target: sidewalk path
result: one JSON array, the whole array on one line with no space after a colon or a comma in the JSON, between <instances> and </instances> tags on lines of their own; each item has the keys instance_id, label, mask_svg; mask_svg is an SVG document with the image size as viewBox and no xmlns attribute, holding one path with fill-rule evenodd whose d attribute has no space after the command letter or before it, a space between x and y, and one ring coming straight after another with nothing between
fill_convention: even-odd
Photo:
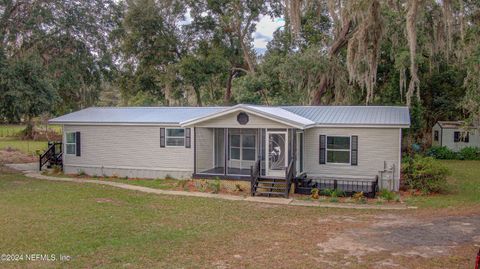
<instances>
[{"instance_id":1,"label":"sidewalk path","mask_svg":"<svg viewBox=\"0 0 480 269\"><path fill-rule=\"evenodd\" d=\"M27 177L52 181L58 181L80 183L89 183L101 185L106 185L123 189L155 194L181 196L211 198L227 200L247 201L281 205L304 206L334 208L359 209L392 210L402 210L416 207L408 207L404 204L392 205L377 205L337 203L333 203L313 201L307 201L282 198L252 197L248 197L224 194L218 194L199 192L193 192L169 190L164 190L140 186L117 182L77 178L63 177L56 177L43 175L38 172L37 164L7 164L8 167L22 171Z\"/></svg>"}]
</instances>

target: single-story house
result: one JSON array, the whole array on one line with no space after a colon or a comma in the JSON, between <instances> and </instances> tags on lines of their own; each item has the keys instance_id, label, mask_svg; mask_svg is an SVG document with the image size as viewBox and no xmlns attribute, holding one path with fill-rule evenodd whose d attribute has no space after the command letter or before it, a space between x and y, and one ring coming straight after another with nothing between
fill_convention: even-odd
<instances>
[{"instance_id":1,"label":"single-story house","mask_svg":"<svg viewBox=\"0 0 480 269\"><path fill-rule=\"evenodd\" d=\"M480 134L478 130L479 129L472 125L468 125L463 121L439 121L432 127L432 146L445 146L450 149L457 152L466 147L480 147Z\"/></svg>"},{"instance_id":2,"label":"single-story house","mask_svg":"<svg viewBox=\"0 0 480 269\"><path fill-rule=\"evenodd\" d=\"M387 188L398 190L399 185L401 158L402 129L410 126L409 112L407 107L379 106L263 106L240 104L229 107L92 107L52 119L48 123L63 125L63 167L65 173L79 173L136 178L163 178L168 176L176 178L213 178L243 180L250 180L251 167L259 160L261 164L260 174L270 177L285 177L285 171L290 162L295 166L296 174L305 173L312 178L324 177L361 179L386 176L389 181Z\"/></svg>"}]
</instances>

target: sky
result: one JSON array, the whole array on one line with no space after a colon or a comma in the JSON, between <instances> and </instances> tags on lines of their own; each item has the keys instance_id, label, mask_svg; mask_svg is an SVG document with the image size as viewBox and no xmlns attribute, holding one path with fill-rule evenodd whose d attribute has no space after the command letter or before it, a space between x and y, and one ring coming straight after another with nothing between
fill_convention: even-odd
<instances>
[{"instance_id":1,"label":"sky","mask_svg":"<svg viewBox=\"0 0 480 269\"><path fill-rule=\"evenodd\" d=\"M285 22L283 18L272 18L269 16L262 15L259 21L256 26L256 30L253 34L253 39L254 39L253 43L255 51L259 54L264 54L266 50L266 46L268 42L272 40L274 32L279 28L284 26ZM188 24L191 23L192 19L189 12L187 10L184 21L180 22L180 25Z\"/></svg>"},{"instance_id":2,"label":"sky","mask_svg":"<svg viewBox=\"0 0 480 269\"><path fill-rule=\"evenodd\" d=\"M269 16L262 16L259 21L257 25L255 33L253 33L254 42L253 43L255 49L257 53L262 54L266 51L266 46L269 41L272 40L273 34L277 29L284 26L285 22L283 18L272 18Z\"/></svg>"}]
</instances>

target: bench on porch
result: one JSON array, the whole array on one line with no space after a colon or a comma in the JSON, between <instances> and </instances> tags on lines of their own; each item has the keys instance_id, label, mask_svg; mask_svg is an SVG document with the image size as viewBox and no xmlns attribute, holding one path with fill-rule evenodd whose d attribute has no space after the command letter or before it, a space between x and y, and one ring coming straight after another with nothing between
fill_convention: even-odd
<instances>
[{"instance_id":1,"label":"bench on porch","mask_svg":"<svg viewBox=\"0 0 480 269\"><path fill-rule=\"evenodd\" d=\"M375 198L376 194L378 190L378 176L371 178L359 178L337 177L308 177L306 173L294 179L295 193L300 194L306 194L310 195L313 188L317 188L321 191L328 189L333 190L339 190L345 193L345 195L350 196L356 193L363 192L365 196L371 198Z\"/></svg>"}]
</instances>

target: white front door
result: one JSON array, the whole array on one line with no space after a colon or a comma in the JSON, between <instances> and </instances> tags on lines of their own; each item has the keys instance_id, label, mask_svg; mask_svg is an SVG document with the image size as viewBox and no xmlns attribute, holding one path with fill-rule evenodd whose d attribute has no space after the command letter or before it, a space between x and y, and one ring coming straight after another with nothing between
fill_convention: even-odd
<instances>
[{"instance_id":1,"label":"white front door","mask_svg":"<svg viewBox=\"0 0 480 269\"><path fill-rule=\"evenodd\" d=\"M266 132L266 155L266 176L276 176L285 177L285 170L288 165L288 136L287 132L276 131Z\"/></svg>"}]
</instances>

